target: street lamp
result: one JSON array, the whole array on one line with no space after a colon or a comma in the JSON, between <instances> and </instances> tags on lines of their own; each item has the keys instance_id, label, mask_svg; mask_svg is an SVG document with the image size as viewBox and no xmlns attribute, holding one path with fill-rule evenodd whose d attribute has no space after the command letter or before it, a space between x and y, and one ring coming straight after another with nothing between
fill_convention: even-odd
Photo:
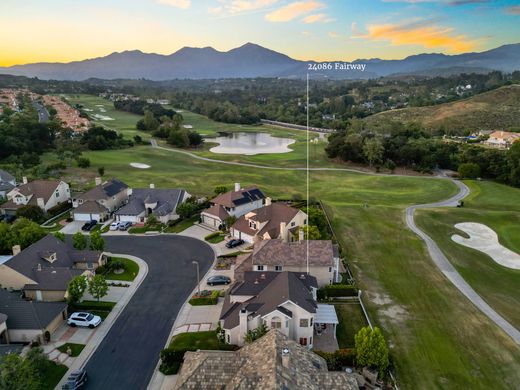
<instances>
[{"instance_id":1,"label":"street lamp","mask_svg":"<svg viewBox=\"0 0 520 390\"><path fill-rule=\"evenodd\" d=\"M192 264L196 265L197 273L197 290L198 294L196 295L200 296L200 277L199 266L199 262L193 259Z\"/></svg>"}]
</instances>

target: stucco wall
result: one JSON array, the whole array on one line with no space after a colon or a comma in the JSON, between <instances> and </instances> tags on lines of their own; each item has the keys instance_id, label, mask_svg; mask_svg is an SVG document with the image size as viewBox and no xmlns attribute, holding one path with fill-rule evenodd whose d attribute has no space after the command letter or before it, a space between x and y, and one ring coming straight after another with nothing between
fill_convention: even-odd
<instances>
[{"instance_id":1,"label":"stucco wall","mask_svg":"<svg viewBox=\"0 0 520 390\"><path fill-rule=\"evenodd\" d=\"M32 280L12 269L3 263L0 267L0 284L2 288L22 289L25 284L35 284L36 282Z\"/></svg>"}]
</instances>

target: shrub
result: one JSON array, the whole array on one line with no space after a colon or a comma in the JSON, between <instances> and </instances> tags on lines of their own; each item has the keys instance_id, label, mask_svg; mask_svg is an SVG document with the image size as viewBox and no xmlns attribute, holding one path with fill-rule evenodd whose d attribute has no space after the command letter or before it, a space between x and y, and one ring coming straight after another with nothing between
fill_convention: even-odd
<instances>
[{"instance_id":1,"label":"shrub","mask_svg":"<svg viewBox=\"0 0 520 390\"><path fill-rule=\"evenodd\" d=\"M70 208L70 204L66 202L64 202L53 207L47 211L47 213L49 216L54 217L64 212Z\"/></svg>"},{"instance_id":2,"label":"shrub","mask_svg":"<svg viewBox=\"0 0 520 390\"><path fill-rule=\"evenodd\" d=\"M479 165L475 163L464 163L459 165L458 169L458 173L461 178L474 179L475 179L480 176L481 171Z\"/></svg>"},{"instance_id":3,"label":"shrub","mask_svg":"<svg viewBox=\"0 0 520 390\"><path fill-rule=\"evenodd\" d=\"M79 157L77 160L78 167L82 168L86 168L90 167L90 160L87 158L83 157Z\"/></svg>"},{"instance_id":4,"label":"shrub","mask_svg":"<svg viewBox=\"0 0 520 390\"><path fill-rule=\"evenodd\" d=\"M323 358L324 358L327 364L327 368L331 371L341 371L345 367L350 366L354 366L355 354L355 349L341 349L332 353L328 352L318 351L313 351Z\"/></svg>"},{"instance_id":5,"label":"shrub","mask_svg":"<svg viewBox=\"0 0 520 390\"><path fill-rule=\"evenodd\" d=\"M204 291L202 293L201 291L201 296L196 296L191 299L190 299L189 303L193 306L215 305L218 303L218 299L220 294L220 290L214 290L208 295L206 295Z\"/></svg>"},{"instance_id":6,"label":"shrub","mask_svg":"<svg viewBox=\"0 0 520 390\"><path fill-rule=\"evenodd\" d=\"M358 290L355 286L342 284L336 284L332 285L329 285L322 288L317 291L317 299L324 299L336 297L352 296L356 296L358 294Z\"/></svg>"},{"instance_id":7,"label":"shrub","mask_svg":"<svg viewBox=\"0 0 520 390\"><path fill-rule=\"evenodd\" d=\"M205 240L208 241L212 239L216 238L222 234L219 232L215 232L210 234L205 237Z\"/></svg>"},{"instance_id":8,"label":"shrub","mask_svg":"<svg viewBox=\"0 0 520 390\"><path fill-rule=\"evenodd\" d=\"M167 348L162 350L160 355L161 359L161 363L159 368L160 372L166 375L173 375L177 373L183 360L184 355L185 351L179 351L172 348Z\"/></svg>"}]
</instances>

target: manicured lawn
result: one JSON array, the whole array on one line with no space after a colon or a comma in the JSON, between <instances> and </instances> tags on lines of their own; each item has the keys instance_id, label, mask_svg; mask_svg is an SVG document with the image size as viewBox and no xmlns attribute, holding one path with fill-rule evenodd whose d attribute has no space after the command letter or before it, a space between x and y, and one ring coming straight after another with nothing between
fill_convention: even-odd
<instances>
[{"instance_id":1,"label":"manicured lawn","mask_svg":"<svg viewBox=\"0 0 520 390\"><path fill-rule=\"evenodd\" d=\"M217 350L222 349L223 345L218 341L215 331L207 331L203 332L198 332L182 333L173 337L170 343L170 348L177 350L192 350L192 351L200 349L203 350Z\"/></svg>"},{"instance_id":2,"label":"manicured lawn","mask_svg":"<svg viewBox=\"0 0 520 390\"><path fill-rule=\"evenodd\" d=\"M337 303L339 304L334 304L339 322L336 332L338 343L340 348L354 348L355 344L354 339L355 334L363 327L367 326L368 324L365 318L359 303Z\"/></svg>"},{"instance_id":3,"label":"manicured lawn","mask_svg":"<svg viewBox=\"0 0 520 390\"><path fill-rule=\"evenodd\" d=\"M127 231L131 234L143 234L147 232L160 232L165 227L162 225L159 226L147 227L148 226L134 227L131 228Z\"/></svg>"},{"instance_id":4,"label":"manicured lawn","mask_svg":"<svg viewBox=\"0 0 520 390\"><path fill-rule=\"evenodd\" d=\"M51 361L48 361L44 370L42 376L41 390L54 390L57 385L68 370L67 366L55 363Z\"/></svg>"},{"instance_id":5,"label":"manicured lawn","mask_svg":"<svg viewBox=\"0 0 520 390\"><path fill-rule=\"evenodd\" d=\"M163 231L166 233L179 233L183 231L192 226L199 221L199 215L197 215L193 217L188 219L185 219L181 221L175 225L170 227L168 227Z\"/></svg>"},{"instance_id":6,"label":"manicured lawn","mask_svg":"<svg viewBox=\"0 0 520 390\"><path fill-rule=\"evenodd\" d=\"M120 274L116 274L112 272L105 274L105 278L108 280L132 281L133 281L139 272L139 265L132 260L125 258L111 258L111 261L119 261L125 264L125 271Z\"/></svg>"},{"instance_id":7,"label":"manicured lawn","mask_svg":"<svg viewBox=\"0 0 520 390\"><path fill-rule=\"evenodd\" d=\"M84 311L100 316L104 320L109 314L113 308L116 304L116 302L90 301L87 300L73 305L69 310L69 312L74 311Z\"/></svg>"},{"instance_id":8,"label":"manicured lawn","mask_svg":"<svg viewBox=\"0 0 520 390\"><path fill-rule=\"evenodd\" d=\"M496 310L516 327L520 327L520 271L504 267L498 264L482 252L458 244L450 239L453 234L465 234L454 227L455 224L465 222L475 222L487 225L497 233L501 244L520 255L520 190L491 182L479 182L467 181L473 193L465 202L465 207L454 209L421 210L417 219L420 227L430 235L439 245L448 258L470 285Z\"/></svg>"},{"instance_id":9,"label":"manicured lawn","mask_svg":"<svg viewBox=\"0 0 520 390\"><path fill-rule=\"evenodd\" d=\"M210 242L208 243L216 244L221 242L225 240L225 234L218 234L220 235L215 235L208 238L207 236L205 239L205 241Z\"/></svg>"},{"instance_id":10,"label":"manicured lawn","mask_svg":"<svg viewBox=\"0 0 520 390\"><path fill-rule=\"evenodd\" d=\"M59 351L63 353L67 353L69 346L72 352L71 356L74 357L78 357L81 352L84 348L85 346L84 344L66 343L58 348Z\"/></svg>"},{"instance_id":11,"label":"manicured lawn","mask_svg":"<svg viewBox=\"0 0 520 390\"><path fill-rule=\"evenodd\" d=\"M365 302L374 325L381 327L391 346L391 357L400 389L436 389L483 388L504 389L515 388L520 381L520 349L451 285L433 264L422 241L407 229L404 219L404 209L410 204L426 203L444 199L456 193L456 188L449 181L421 177L375 176L346 172L319 171L310 173L310 196L322 200L330 214L333 226L360 288L364 291ZM95 178L97 166L104 166L108 177L118 177L132 187L145 187L154 182L158 188L184 188L192 195L209 196L217 185L232 186L235 181L245 186L256 184L268 195L274 198L306 197L306 175L305 171L265 170L256 168L232 166L197 160L183 154L141 146L128 149L112 151L86 152L85 156L96 162L91 168L80 170L75 168L67 171L63 178L74 183L83 177ZM518 204L518 195L503 196L500 207L492 199L499 192L491 182L491 194L478 201L481 208L498 212L504 216ZM270 165L287 166L293 163L289 153L282 155L248 156L252 158L269 160ZM497 230L505 245L514 249L507 241L513 242L517 230L506 227ZM139 162L151 165L150 169L136 169L129 166L130 162ZM244 161L242 156L233 156L233 160Z\"/></svg>"}]
</instances>

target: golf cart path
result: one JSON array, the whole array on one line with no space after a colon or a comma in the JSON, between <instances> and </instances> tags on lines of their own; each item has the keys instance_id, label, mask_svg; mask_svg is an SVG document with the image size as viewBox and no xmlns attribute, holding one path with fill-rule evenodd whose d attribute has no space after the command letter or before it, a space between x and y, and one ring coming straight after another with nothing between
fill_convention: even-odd
<instances>
[{"instance_id":1,"label":"golf cart path","mask_svg":"<svg viewBox=\"0 0 520 390\"><path fill-rule=\"evenodd\" d=\"M436 175L428 176L420 176L421 178L442 179L450 180L459 188L459 192L452 197L446 200L428 204L416 205L411 206L406 209L406 225L425 242L429 253L434 263L453 285L464 295L485 315L505 332L518 344L520 344L520 331L516 328L489 306L463 278L448 260L434 240L416 226L414 218L414 213L416 209L424 209L442 207L455 207L459 201L465 198L470 192L469 188L461 181L452 179L445 175L442 171L438 170ZM247 167L274 170L303 171L338 171L358 173L376 176L386 176L393 177L397 176L408 177L410 175L388 174L376 173L353 169L345 168L317 168L295 167L278 167L236 162L207 158L189 152L176 149L159 146L155 139L151 139L151 144L152 148L165 150L171 152L183 154L192 158L208 162Z\"/></svg>"},{"instance_id":2,"label":"golf cart path","mask_svg":"<svg viewBox=\"0 0 520 390\"><path fill-rule=\"evenodd\" d=\"M429 253L434 263L452 284L464 295L485 315L505 332L518 344L520 344L520 331L511 324L486 303L468 283L463 278L456 270L432 238L430 237L416 225L414 218L415 210L442 207L455 207L459 201L465 198L470 192L469 188L462 182L457 180L451 180L459 188L459 192L454 196L446 200L434 203L410 206L406 210L406 220L407 226L425 242Z\"/></svg>"}]
</instances>

